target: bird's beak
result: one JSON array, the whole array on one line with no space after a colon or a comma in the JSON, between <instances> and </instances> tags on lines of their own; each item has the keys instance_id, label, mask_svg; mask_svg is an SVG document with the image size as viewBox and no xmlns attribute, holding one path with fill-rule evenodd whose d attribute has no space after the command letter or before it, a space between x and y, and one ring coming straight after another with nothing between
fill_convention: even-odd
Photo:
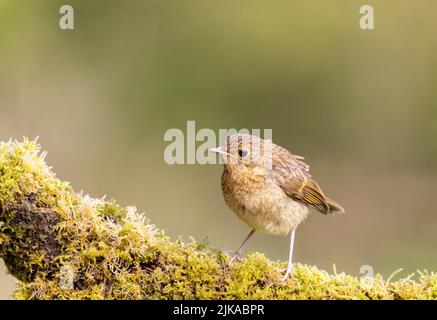
<instances>
[{"instance_id":1,"label":"bird's beak","mask_svg":"<svg viewBox=\"0 0 437 320\"><path fill-rule=\"evenodd\" d=\"M213 152L221 154L230 155L232 154L230 154L225 151L224 151L222 147L217 147L219 148L212 148L208 150L211 152Z\"/></svg>"}]
</instances>

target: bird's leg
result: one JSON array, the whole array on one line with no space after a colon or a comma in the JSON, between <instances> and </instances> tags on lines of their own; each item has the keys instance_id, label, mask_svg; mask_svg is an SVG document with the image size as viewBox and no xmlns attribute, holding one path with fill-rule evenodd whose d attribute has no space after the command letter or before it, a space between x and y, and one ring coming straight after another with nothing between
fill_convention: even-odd
<instances>
[{"instance_id":1,"label":"bird's leg","mask_svg":"<svg viewBox=\"0 0 437 320\"><path fill-rule=\"evenodd\" d=\"M280 282L283 282L288 279L287 278L291 277L291 278L293 277L292 274L293 267L292 262L293 250L294 244L295 230L293 230L290 235L290 240L289 259L288 264L284 275Z\"/></svg>"},{"instance_id":2,"label":"bird's leg","mask_svg":"<svg viewBox=\"0 0 437 320\"><path fill-rule=\"evenodd\" d=\"M237 259L238 260L242 259L241 258L241 251L247 242L250 238L255 232L255 229L252 229L248 235L244 240L238 249L233 255L231 258L230 263L229 261L229 266L231 266L232 262Z\"/></svg>"}]
</instances>

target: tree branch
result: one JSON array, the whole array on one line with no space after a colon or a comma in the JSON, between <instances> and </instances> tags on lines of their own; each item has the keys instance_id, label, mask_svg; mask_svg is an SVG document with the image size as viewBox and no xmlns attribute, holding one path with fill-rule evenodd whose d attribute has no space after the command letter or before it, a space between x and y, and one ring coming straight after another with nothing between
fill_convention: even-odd
<instances>
[{"instance_id":1,"label":"tree branch","mask_svg":"<svg viewBox=\"0 0 437 320\"><path fill-rule=\"evenodd\" d=\"M386 283L379 274L374 279L361 280L343 273L331 275L313 266L295 264L294 278L283 284L278 284L281 264L271 262L259 253L250 254L246 259L228 268L229 256L221 251L212 249L205 243L172 241L144 218L134 207L122 208L113 201L109 202L74 193L69 184L58 180L44 161L45 154L39 152L39 144L24 138L23 142L0 143L0 253L10 273L20 280L14 297L21 299L349 299L428 299L437 297L437 276L433 273L420 273L418 281L407 279Z\"/></svg>"}]
</instances>

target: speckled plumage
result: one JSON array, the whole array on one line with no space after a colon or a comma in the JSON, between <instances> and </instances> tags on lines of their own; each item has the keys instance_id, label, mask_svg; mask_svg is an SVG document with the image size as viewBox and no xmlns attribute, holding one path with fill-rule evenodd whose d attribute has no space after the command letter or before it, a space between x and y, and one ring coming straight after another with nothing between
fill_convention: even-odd
<instances>
[{"instance_id":1,"label":"speckled plumage","mask_svg":"<svg viewBox=\"0 0 437 320\"><path fill-rule=\"evenodd\" d=\"M253 229L273 234L282 235L286 235L297 227L307 216L308 212L308 208L304 205L295 201L286 195L277 184L271 175L262 175L256 176L245 173L238 170L229 170L228 168L223 171L221 182L223 194L226 204L248 225Z\"/></svg>"}]
</instances>

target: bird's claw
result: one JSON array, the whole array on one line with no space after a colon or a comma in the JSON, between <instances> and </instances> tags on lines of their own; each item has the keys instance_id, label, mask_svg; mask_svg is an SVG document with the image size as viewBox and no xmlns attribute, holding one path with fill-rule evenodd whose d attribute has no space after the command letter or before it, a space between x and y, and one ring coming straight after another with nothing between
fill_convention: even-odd
<instances>
[{"instance_id":1,"label":"bird's claw","mask_svg":"<svg viewBox=\"0 0 437 320\"><path fill-rule=\"evenodd\" d=\"M240 261L241 259L241 253L239 252L235 252L237 253L234 253L230 260L228 264L229 269L230 268L232 264L235 260Z\"/></svg>"},{"instance_id":2,"label":"bird's claw","mask_svg":"<svg viewBox=\"0 0 437 320\"><path fill-rule=\"evenodd\" d=\"M287 281L285 280L292 279L294 280L293 271L293 269L288 267L287 267L285 271L285 273L283 277L279 280L278 284L282 284Z\"/></svg>"}]
</instances>

